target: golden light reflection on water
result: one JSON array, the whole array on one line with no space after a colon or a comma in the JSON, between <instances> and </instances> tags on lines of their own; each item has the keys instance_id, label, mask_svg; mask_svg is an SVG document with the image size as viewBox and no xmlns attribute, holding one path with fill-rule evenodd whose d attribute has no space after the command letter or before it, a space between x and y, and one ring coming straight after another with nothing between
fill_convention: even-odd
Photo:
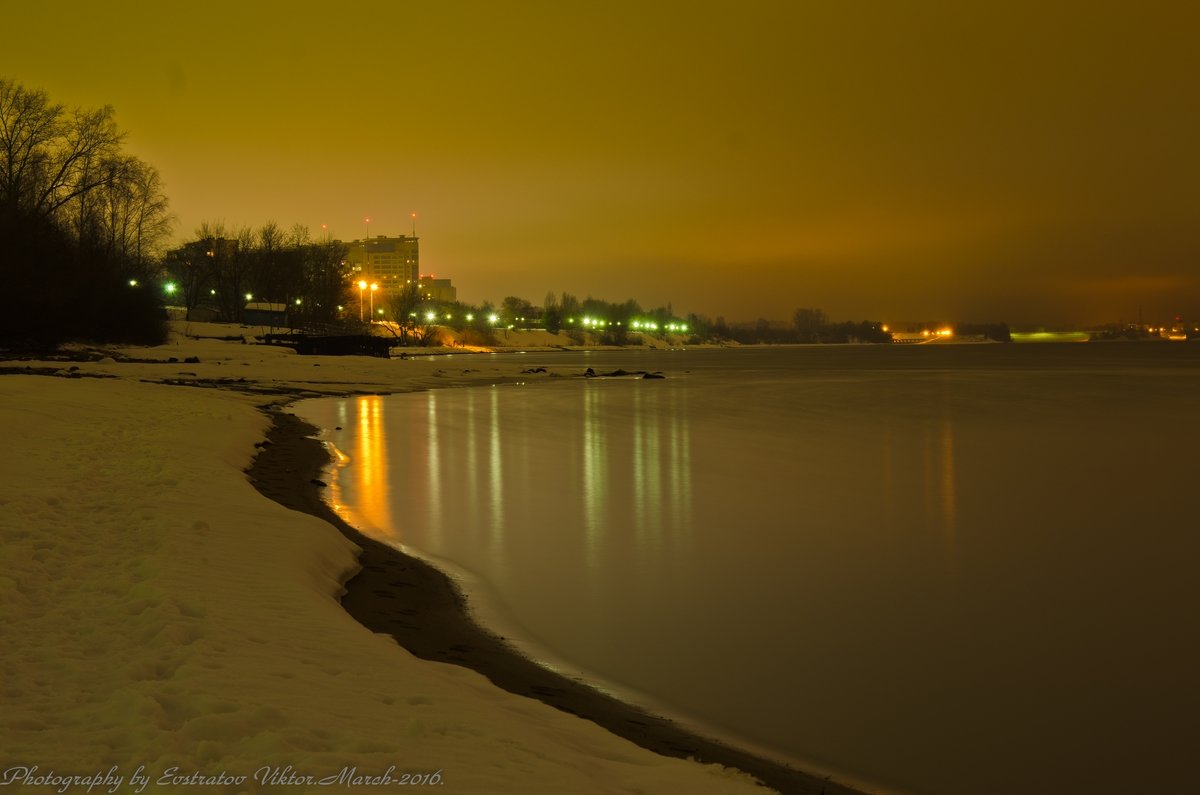
<instances>
[{"instance_id":1,"label":"golden light reflection on water","mask_svg":"<svg viewBox=\"0 0 1200 795\"><path fill-rule=\"evenodd\" d=\"M950 564L954 565L957 554L957 507L954 424L949 418L942 421L941 440L941 474L940 481L941 503L941 528Z\"/></svg>"},{"instance_id":2,"label":"golden light reflection on water","mask_svg":"<svg viewBox=\"0 0 1200 795\"><path fill-rule=\"evenodd\" d=\"M583 522L586 545L586 555L589 570L597 564L596 555L599 541L607 526L608 491L607 426L603 412L603 401L598 385L588 383L583 390L583 450L582 473L580 485L584 500Z\"/></svg>"},{"instance_id":3,"label":"golden light reflection on water","mask_svg":"<svg viewBox=\"0 0 1200 795\"><path fill-rule=\"evenodd\" d=\"M882 433L882 459L883 473L882 478L883 500L885 513L888 517L895 515L896 508L895 493L896 487L894 471L895 467L894 461L893 436L892 425L889 417Z\"/></svg>"},{"instance_id":4,"label":"golden light reflection on water","mask_svg":"<svg viewBox=\"0 0 1200 795\"><path fill-rule=\"evenodd\" d=\"M957 566L958 496L955 431L955 422L949 417L933 422L894 426L890 417L880 430L881 490L880 507L887 520L901 521L909 512L929 534L937 534L944 552L947 567L953 571Z\"/></svg>"},{"instance_id":5,"label":"golden light reflection on water","mask_svg":"<svg viewBox=\"0 0 1200 795\"><path fill-rule=\"evenodd\" d=\"M692 472L690 432L686 407L678 405L684 390L661 390L649 393L634 387L632 394L618 392L609 385L593 384L584 390L582 426L582 462L579 472L579 488L584 500L582 521L589 565L595 563L595 555L621 528L612 527L612 522L628 522L632 533L629 540L642 562L663 554L674 541L687 538L692 515ZM614 408L627 398L631 420L625 424L614 419Z\"/></svg>"},{"instance_id":6,"label":"golden light reflection on water","mask_svg":"<svg viewBox=\"0 0 1200 795\"><path fill-rule=\"evenodd\" d=\"M437 406L438 394L436 390L427 393L426 420L428 439L427 446L427 464L426 468L428 487L427 507L430 527L437 531L441 526L441 463L439 457L439 448Z\"/></svg>"},{"instance_id":7,"label":"golden light reflection on water","mask_svg":"<svg viewBox=\"0 0 1200 795\"><path fill-rule=\"evenodd\" d=\"M674 527L686 529L691 526L692 518L692 480L691 439L686 390L676 390L671 392L672 402L669 424L670 432L670 500L669 505ZM689 538L690 534L682 533L682 537Z\"/></svg>"},{"instance_id":8,"label":"golden light reflection on water","mask_svg":"<svg viewBox=\"0 0 1200 795\"><path fill-rule=\"evenodd\" d=\"M499 391L493 387L490 394L489 417L488 415L489 429L490 521L489 525L492 529L491 537L494 548L502 543L505 527L504 492L504 478L502 461L500 395Z\"/></svg>"},{"instance_id":9,"label":"golden light reflection on water","mask_svg":"<svg viewBox=\"0 0 1200 795\"><path fill-rule=\"evenodd\" d=\"M398 534L392 519L388 478L388 463L386 425L384 419L384 400L381 396L371 395L355 399L358 427L355 445L351 454L351 462L354 468L356 488L354 502L356 513L381 536L390 540L398 540Z\"/></svg>"},{"instance_id":10,"label":"golden light reflection on water","mask_svg":"<svg viewBox=\"0 0 1200 795\"><path fill-rule=\"evenodd\" d=\"M633 410L631 462L628 470L632 475L634 538L640 552L656 551L665 544L680 537L686 538L691 518L691 482L690 437L686 405L679 405L686 393L681 389L668 392L666 412L658 401L664 397L662 391L653 394L653 400L647 400L641 390L635 390L632 401Z\"/></svg>"},{"instance_id":11,"label":"golden light reflection on water","mask_svg":"<svg viewBox=\"0 0 1200 795\"><path fill-rule=\"evenodd\" d=\"M661 475L659 460L659 443L657 413L647 414L642 404L643 395L640 389L633 394L633 458L631 470L633 475L635 544L641 549L645 548L647 526L652 515L660 506L660 485Z\"/></svg>"},{"instance_id":12,"label":"golden light reflection on water","mask_svg":"<svg viewBox=\"0 0 1200 795\"><path fill-rule=\"evenodd\" d=\"M480 519L479 504L480 478L477 477L478 467L478 441L476 433L476 398L479 390L465 390L466 407L465 418L466 436L464 445L465 451L466 470L462 485L467 509L468 531L473 533L479 526Z\"/></svg>"}]
</instances>

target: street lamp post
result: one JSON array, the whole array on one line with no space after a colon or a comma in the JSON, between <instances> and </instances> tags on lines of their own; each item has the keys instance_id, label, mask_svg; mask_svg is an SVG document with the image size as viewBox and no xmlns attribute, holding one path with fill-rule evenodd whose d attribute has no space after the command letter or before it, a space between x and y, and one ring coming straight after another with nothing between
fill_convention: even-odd
<instances>
[{"instance_id":1,"label":"street lamp post","mask_svg":"<svg viewBox=\"0 0 1200 795\"><path fill-rule=\"evenodd\" d=\"M360 292L360 304L359 308L360 324L363 320L363 293L367 286L366 280L359 280L358 285Z\"/></svg>"},{"instance_id":2,"label":"street lamp post","mask_svg":"<svg viewBox=\"0 0 1200 795\"><path fill-rule=\"evenodd\" d=\"M374 293L379 289L379 285L373 282L370 286L370 315L373 323L375 319L374 300Z\"/></svg>"}]
</instances>

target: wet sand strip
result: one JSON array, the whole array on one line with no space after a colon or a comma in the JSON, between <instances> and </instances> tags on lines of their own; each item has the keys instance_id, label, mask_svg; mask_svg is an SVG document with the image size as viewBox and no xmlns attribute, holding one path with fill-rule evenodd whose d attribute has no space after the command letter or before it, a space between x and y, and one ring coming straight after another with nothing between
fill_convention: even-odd
<instances>
[{"instance_id":1,"label":"wet sand strip","mask_svg":"<svg viewBox=\"0 0 1200 795\"><path fill-rule=\"evenodd\" d=\"M675 724L540 666L470 620L462 594L447 576L432 566L361 534L343 521L322 500L319 479L330 458L322 444L312 437L317 430L293 415L275 409L266 442L247 474L261 494L291 509L307 513L329 522L359 547L361 570L344 585L346 592L340 601L349 614L370 630L390 635L403 647L419 658L465 666L478 672L506 691L535 699L598 724L644 748L660 754L718 764L742 770L785 795L857 795L859 791L691 733Z\"/></svg>"}]
</instances>

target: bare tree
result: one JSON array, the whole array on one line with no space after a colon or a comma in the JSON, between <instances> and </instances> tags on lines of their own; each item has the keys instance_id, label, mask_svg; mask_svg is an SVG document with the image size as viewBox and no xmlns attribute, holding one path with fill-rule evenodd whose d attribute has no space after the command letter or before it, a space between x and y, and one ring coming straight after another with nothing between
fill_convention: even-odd
<instances>
[{"instance_id":1,"label":"bare tree","mask_svg":"<svg viewBox=\"0 0 1200 795\"><path fill-rule=\"evenodd\" d=\"M287 283L284 250L286 242L284 230L274 221L269 221L261 227L250 242L253 247L251 259L253 272L250 279L254 295L268 301L286 302L291 292Z\"/></svg>"},{"instance_id":2,"label":"bare tree","mask_svg":"<svg viewBox=\"0 0 1200 795\"><path fill-rule=\"evenodd\" d=\"M309 228L305 225L300 223L294 223L288 232L287 237L287 245L292 247L299 248L309 245L313 242Z\"/></svg>"},{"instance_id":3,"label":"bare tree","mask_svg":"<svg viewBox=\"0 0 1200 795\"><path fill-rule=\"evenodd\" d=\"M826 331L829 324L828 318L823 310L816 308L797 308L793 316L793 325L799 341L806 342L816 342L821 340Z\"/></svg>"},{"instance_id":4,"label":"bare tree","mask_svg":"<svg viewBox=\"0 0 1200 795\"><path fill-rule=\"evenodd\" d=\"M347 251L345 244L328 238L316 243L309 243L303 246L303 313L305 317L320 322L331 322L337 319L342 306L345 302L348 289L345 262Z\"/></svg>"},{"instance_id":5,"label":"bare tree","mask_svg":"<svg viewBox=\"0 0 1200 795\"><path fill-rule=\"evenodd\" d=\"M170 236L175 222L175 217L170 211L159 173L153 166L137 160L138 166L133 174L131 189L133 239L127 251L139 268L145 268L148 260L157 256Z\"/></svg>"},{"instance_id":6,"label":"bare tree","mask_svg":"<svg viewBox=\"0 0 1200 795\"><path fill-rule=\"evenodd\" d=\"M402 345L408 345L411 338L415 339L420 336L419 328L422 324L423 319L420 312L421 299L418 285L410 283L388 300L388 310L398 330L398 335Z\"/></svg>"},{"instance_id":7,"label":"bare tree","mask_svg":"<svg viewBox=\"0 0 1200 795\"><path fill-rule=\"evenodd\" d=\"M173 221L157 170L134 157L127 157L109 162L107 166L113 173L106 185L94 191L89 213L84 197L79 198L81 232L87 230L110 253L128 262L134 271L145 275L149 261L156 256L170 233Z\"/></svg>"},{"instance_id":8,"label":"bare tree","mask_svg":"<svg viewBox=\"0 0 1200 795\"><path fill-rule=\"evenodd\" d=\"M30 205L33 200L38 176L47 169L48 149L60 132L63 105L51 104L45 92L29 90L8 80L0 79L0 201L12 211Z\"/></svg>"},{"instance_id":9,"label":"bare tree","mask_svg":"<svg viewBox=\"0 0 1200 795\"><path fill-rule=\"evenodd\" d=\"M196 232L196 238L204 247L204 253L208 260L211 298L222 318L228 321L237 322L241 320L246 297L252 254L253 235L248 228L240 230L231 238L222 223L203 222Z\"/></svg>"},{"instance_id":10,"label":"bare tree","mask_svg":"<svg viewBox=\"0 0 1200 795\"><path fill-rule=\"evenodd\" d=\"M7 80L0 79L0 201L13 210L20 209L42 217L53 217L69 203L109 183L114 171L105 164L118 158L123 135L116 126L110 105L94 110L75 109L68 113L61 104L51 104L45 92L31 90Z\"/></svg>"}]
</instances>

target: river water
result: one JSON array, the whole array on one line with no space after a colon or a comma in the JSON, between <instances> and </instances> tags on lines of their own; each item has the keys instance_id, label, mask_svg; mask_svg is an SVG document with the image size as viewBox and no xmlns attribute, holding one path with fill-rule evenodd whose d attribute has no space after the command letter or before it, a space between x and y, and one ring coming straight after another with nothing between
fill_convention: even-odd
<instances>
[{"instance_id":1,"label":"river water","mask_svg":"<svg viewBox=\"0 0 1200 795\"><path fill-rule=\"evenodd\" d=\"M355 524L385 540L445 564L460 576L481 616L553 664L748 745L887 791L928 795L1177 791L1196 777L1191 762L1200 734L1199 554L1200 344L1110 344L1058 345L831 346L706 350L526 354L528 366L665 371L666 380L544 378L534 382L388 396L306 401L297 407L344 455L333 498Z\"/></svg>"}]
</instances>

